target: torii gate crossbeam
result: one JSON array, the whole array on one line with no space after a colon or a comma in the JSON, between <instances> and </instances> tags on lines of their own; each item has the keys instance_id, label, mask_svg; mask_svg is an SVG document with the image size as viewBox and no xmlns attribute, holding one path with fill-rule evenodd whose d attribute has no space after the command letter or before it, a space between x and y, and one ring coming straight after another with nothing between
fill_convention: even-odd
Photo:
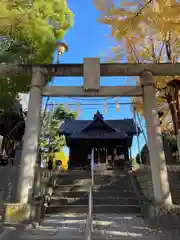
<instances>
[{"instance_id":1,"label":"torii gate crossbeam","mask_svg":"<svg viewBox=\"0 0 180 240\"><path fill-rule=\"evenodd\" d=\"M140 76L140 74L144 71L150 71L153 75L154 76L169 76L173 75L176 76L180 75L180 63L146 63L148 64L140 63L100 63L100 72L102 77L126 76ZM22 71L31 72L33 68L41 68L44 72L44 74L52 77L54 76L75 77L79 77L83 76L83 69L84 63L74 64L65 64L60 64L23 64L19 65L9 64L0 64L0 74L2 74L2 72L9 72L10 74L14 74L14 72L21 73Z\"/></svg>"}]
</instances>

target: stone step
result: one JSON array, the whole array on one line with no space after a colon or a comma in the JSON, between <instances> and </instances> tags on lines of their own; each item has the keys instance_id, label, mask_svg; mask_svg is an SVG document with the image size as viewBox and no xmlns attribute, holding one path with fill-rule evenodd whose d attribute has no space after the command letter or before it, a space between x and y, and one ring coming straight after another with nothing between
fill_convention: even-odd
<instances>
[{"instance_id":1,"label":"stone step","mask_svg":"<svg viewBox=\"0 0 180 240\"><path fill-rule=\"evenodd\" d=\"M70 237L66 235L66 231L65 230L62 234L61 232L61 236L57 235L53 236L50 238L44 234L42 235L44 236L33 236L29 233L30 234L25 234L24 236L20 236L20 238L16 238L16 240L52 240L71 240L75 239L80 240L85 240L85 233L84 236L73 236L75 235L71 233L71 235ZM102 236L102 234L100 233L96 233L98 234L93 233L91 239L94 240L104 240L108 239L115 240L132 240L133 238L136 240L164 240L164 239L168 240L172 240L172 238L170 237L167 238L167 236L162 236L162 238L159 238L159 236L156 237L156 236L135 237L129 236L113 236L112 238L112 235L108 236ZM173 239L175 240L174 237Z\"/></svg>"},{"instance_id":2,"label":"stone step","mask_svg":"<svg viewBox=\"0 0 180 240\"><path fill-rule=\"evenodd\" d=\"M129 190L120 191L112 189L108 190L109 191L102 189L104 190L93 190L93 197L103 197L105 198L110 196L113 197L136 197L135 193L133 191ZM77 198L85 196L88 196L88 192L89 192L86 188L86 191L81 189L81 191L67 190L65 191L60 189L56 189L53 193L53 197L62 197L73 198Z\"/></svg>"},{"instance_id":3,"label":"stone step","mask_svg":"<svg viewBox=\"0 0 180 240\"><path fill-rule=\"evenodd\" d=\"M93 197L93 204L96 205L109 205L107 204L115 205L119 205L138 204L138 202L136 198L116 197L106 197L108 198L100 197ZM62 204L79 205L87 205L88 203L88 196L87 196L80 198L72 198L58 197L54 197L53 195L51 202L51 206L58 206Z\"/></svg>"},{"instance_id":4,"label":"stone step","mask_svg":"<svg viewBox=\"0 0 180 240\"><path fill-rule=\"evenodd\" d=\"M76 220L76 221L80 222L88 220L87 219L87 213L64 213L66 214L62 213L58 213L56 214L52 214L54 215L48 214L47 213L44 221L46 221L47 223L47 221L55 223L61 222L66 220L70 222L71 223Z\"/></svg>"},{"instance_id":5,"label":"stone step","mask_svg":"<svg viewBox=\"0 0 180 240\"><path fill-rule=\"evenodd\" d=\"M86 184L88 185L56 185L55 189L54 190L55 194L56 192L67 191L83 191L88 192L89 190L89 186L91 185Z\"/></svg>"},{"instance_id":6,"label":"stone step","mask_svg":"<svg viewBox=\"0 0 180 240\"><path fill-rule=\"evenodd\" d=\"M116 184L126 186L130 185L130 180L126 178L113 177L107 176L95 176L94 181L94 183L98 185L105 184ZM75 177L59 178L57 181L57 185L83 185L91 183L92 180L86 176L84 176L84 178Z\"/></svg>"},{"instance_id":7,"label":"stone step","mask_svg":"<svg viewBox=\"0 0 180 240\"><path fill-rule=\"evenodd\" d=\"M94 177L102 177L107 178L105 177L110 178L110 177L113 178L123 178L128 177L126 178L130 177L126 174L124 173L114 173L111 171L100 172L94 171ZM76 174L69 172L61 174L58 175L58 178L66 178L70 177L71 178L73 177L82 178L86 177L91 178L92 176L92 175L91 171L87 171L89 172L79 172L79 173L77 172Z\"/></svg>"},{"instance_id":8,"label":"stone step","mask_svg":"<svg viewBox=\"0 0 180 240\"><path fill-rule=\"evenodd\" d=\"M129 176L125 174L121 174L117 175L117 174L112 175L114 174L100 173L94 172L94 178L109 179L116 179L129 178ZM71 174L66 173L65 175L60 175L59 174L58 179L63 179L67 178L74 179L72 178L82 179L86 178L91 179L92 177L92 175L90 171L89 173Z\"/></svg>"},{"instance_id":9,"label":"stone step","mask_svg":"<svg viewBox=\"0 0 180 240\"><path fill-rule=\"evenodd\" d=\"M48 229L49 225L51 225L53 229L59 229L68 228L71 230L75 229L74 230L78 229L81 231L85 230L87 225L87 218L82 220L75 217L71 218L70 217L68 218L64 217L64 218L55 220L54 218L48 219L50 218L44 219L42 225L38 228L42 230L46 228ZM93 220L93 230L106 230L117 231L122 222L128 224L129 221L124 220L127 218L131 218L132 217L127 215L119 221L119 219L115 217L116 218L109 219L111 218L104 218ZM148 232L146 227L142 229L143 235L144 235ZM138 231L139 230L138 228L134 228L134 233Z\"/></svg>"},{"instance_id":10,"label":"stone step","mask_svg":"<svg viewBox=\"0 0 180 240\"><path fill-rule=\"evenodd\" d=\"M132 191L132 187L130 185L125 187L120 185L114 184L106 184L104 185L94 185L93 189L95 190L102 191L102 190L105 191L109 191L116 190L120 192L127 191ZM77 184L78 185L74 184L76 185L57 185L54 190L54 192L65 191L89 191L89 186L90 186L89 184L85 185L81 185Z\"/></svg>"},{"instance_id":11,"label":"stone step","mask_svg":"<svg viewBox=\"0 0 180 240\"><path fill-rule=\"evenodd\" d=\"M80 234L75 233L72 231L62 230L58 233L53 235L48 235L44 232L40 234L31 234L31 232L23 234L18 238L15 239L17 240L71 240L75 239L78 240L82 240L86 239L86 233ZM98 232L93 232L92 235L91 239L94 240L103 240L107 239L116 240L132 240L132 236L131 235L129 236L124 233L124 237L122 232L120 235L116 234L115 233L113 237L110 231L108 235L106 234L102 234L101 232L97 231ZM142 236L144 237L135 237L135 240L161 240L158 238L151 238L147 236L146 237Z\"/></svg>"},{"instance_id":12,"label":"stone step","mask_svg":"<svg viewBox=\"0 0 180 240\"><path fill-rule=\"evenodd\" d=\"M146 221L142 218L137 217L135 214L116 214L118 215L110 214L93 214L93 225L92 240L103 240L107 239L118 240L128 240L132 239L141 240L174 240L179 239L177 232L171 232L171 234L163 230L163 232L154 228ZM87 215L81 214L56 214L52 215L48 215L42 224L38 229L32 230L28 230L22 233L17 238L15 235L11 235L10 238L5 238L8 240L14 239L19 240L70 240L77 239L82 240L86 239L86 223Z\"/></svg>"},{"instance_id":13,"label":"stone step","mask_svg":"<svg viewBox=\"0 0 180 240\"><path fill-rule=\"evenodd\" d=\"M110 176L127 177L127 174L122 171L116 170L109 170L101 171L101 172L95 169L94 172L94 176L106 175ZM91 176L91 170L69 170L71 171L64 172L60 172L59 177L60 179L61 177L62 176L81 176L79 175L83 176L83 175L87 176Z\"/></svg>"},{"instance_id":14,"label":"stone step","mask_svg":"<svg viewBox=\"0 0 180 240\"><path fill-rule=\"evenodd\" d=\"M139 233L129 232L128 231L124 229L126 231L121 231L121 229L117 229L116 231L112 231L108 230L104 231L100 230L95 230L93 231L91 239L94 240L103 240L107 239L116 240L133 240L131 239L140 240L164 240L164 239L168 240L175 239L173 240L178 239L177 235L172 236L168 234L159 233L155 231L151 234L149 235L145 235L141 234L141 232L139 229ZM46 231L42 231L42 233L38 232L37 233L33 233L29 231L23 234L17 238L14 239L18 240L66 240L70 240L77 239L82 240L86 239L86 232L78 233L76 232L78 231L73 231L65 229L59 229L56 234L46 234Z\"/></svg>"},{"instance_id":15,"label":"stone step","mask_svg":"<svg viewBox=\"0 0 180 240\"><path fill-rule=\"evenodd\" d=\"M147 239L152 240L154 235L157 234L157 231L151 231L151 229L143 228L143 226L141 230L137 228L132 228L130 232L126 228L119 224L116 225L118 226L113 226L113 222L109 222L109 224L102 225L102 223L98 223L94 221L93 220L93 225L92 240L95 239L114 239L112 240L118 239L122 240L131 239L135 238L136 240L143 239ZM62 239L85 239L86 233L86 223L82 223L84 224L80 226L70 224L62 225L57 226L59 225L58 224L52 225L54 229L49 229L48 231L48 225L44 225L37 229L28 231L24 234L22 234L20 239L57 239L61 240ZM125 226L129 228L131 227L129 226Z\"/></svg>"},{"instance_id":16,"label":"stone step","mask_svg":"<svg viewBox=\"0 0 180 240\"><path fill-rule=\"evenodd\" d=\"M122 214L126 214L135 213L139 214L141 213L141 209L139 205L93 205L93 213L102 213L106 214L107 213ZM88 213L88 205L68 205L54 206L54 207L50 205L47 210L48 215L49 214L52 213L50 214L56 213L54 214L61 213Z\"/></svg>"},{"instance_id":17,"label":"stone step","mask_svg":"<svg viewBox=\"0 0 180 240\"><path fill-rule=\"evenodd\" d=\"M85 239L85 232L80 233L77 231L71 231L68 229L59 229L55 231L50 233L49 234L47 230L37 230L34 232L30 231L23 234L21 234L21 236L17 239L16 237L16 240L62 240Z\"/></svg>"},{"instance_id":18,"label":"stone step","mask_svg":"<svg viewBox=\"0 0 180 240\"><path fill-rule=\"evenodd\" d=\"M59 213L68 214L72 213L70 214L82 213L87 214L88 212L88 205L72 205L74 206L68 205L54 206L49 205L49 206L46 211L47 214L55 214Z\"/></svg>"}]
</instances>

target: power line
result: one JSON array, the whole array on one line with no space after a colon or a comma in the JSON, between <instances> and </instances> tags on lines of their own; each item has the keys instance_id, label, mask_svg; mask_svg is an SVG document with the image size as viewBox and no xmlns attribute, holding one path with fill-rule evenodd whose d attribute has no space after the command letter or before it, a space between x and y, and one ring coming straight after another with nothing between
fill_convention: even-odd
<instances>
[{"instance_id":1,"label":"power line","mask_svg":"<svg viewBox=\"0 0 180 240\"><path fill-rule=\"evenodd\" d=\"M96 100L101 101L105 101L106 100L113 99L116 97L106 97L102 98L96 97L87 97L83 98L73 97L66 97L66 99L74 100L83 101L98 101ZM52 96L51 98L53 98Z\"/></svg>"},{"instance_id":2,"label":"power line","mask_svg":"<svg viewBox=\"0 0 180 240\"><path fill-rule=\"evenodd\" d=\"M97 99L92 99L92 97L89 97L89 100L87 96L87 98L80 98L72 97L68 97L69 99L83 101L98 101L96 100L101 101L112 99L116 98L114 97L110 97L102 98L94 97Z\"/></svg>"}]
</instances>

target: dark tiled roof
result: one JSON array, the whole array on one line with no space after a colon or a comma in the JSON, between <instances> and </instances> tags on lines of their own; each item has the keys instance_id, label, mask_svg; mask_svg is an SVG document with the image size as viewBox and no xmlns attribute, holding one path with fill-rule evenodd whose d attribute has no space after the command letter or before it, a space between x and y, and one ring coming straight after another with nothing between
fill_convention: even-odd
<instances>
[{"instance_id":1,"label":"dark tiled roof","mask_svg":"<svg viewBox=\"0 0 180 240\"><path fill-rule=\"evenodd\" d=\"M100 119L100 120L89 121L91 122L87 124L87 126L80 131L84 132L90 130L92 130L93 126L96 126L96 129L100 127L102 130L102 127L106 129L106 133L108 131L115 132L119 131L107 123L107 120L105 123L105 121Z\"/></svg>"},{"instance_id":2,"label":"dark tiled roof","mask_svg":"<svg viewBox=\"0 0 180 240\"><path fill-rule=\"evenodd\" d=\"M85 120L65 120L64 124L61 125L60 129L60 133L65 135L72 134L74 132L80 132L81 130L82 129L86 127L90 122L91 122L93 121Z\"/></svg>"},{"instance_id":3,"label":"dark tiled roof","mask_svg":"<svg viewBox=\"0 0 180 240\"><path fill-rule=\"evenodd\" d=\"M120 120L104 120L104 122L108 124L108 126L112 127L112 128L117 130L116 132L112 132L104 131L101 129L100 131L91 129L93 130L86 132L80 132L94 121L92 120L66 120L60 129L60 134L67 135L71 135L72 138L84 138L82 139L89 138L113 138L118 139L127 138L128 135L132 135L131 136L136 134L136 127L134 122L133 119L124 119Z\"/></svg>"},{"instance_id":4,"label":"dark tiled roof","mask_svg":"<svg viewBox=\"0 0 180 240\"><path fill-rule=\"evenodd\" d=\"M106 130L102 131L104 130L91 130L93 131L88 131L88 133L86 132L74 133L71 135L71 139L76 139L74 138L83 139L124 139L128 137L124 132L107 132Z\"/></svg>"}]
</instances>

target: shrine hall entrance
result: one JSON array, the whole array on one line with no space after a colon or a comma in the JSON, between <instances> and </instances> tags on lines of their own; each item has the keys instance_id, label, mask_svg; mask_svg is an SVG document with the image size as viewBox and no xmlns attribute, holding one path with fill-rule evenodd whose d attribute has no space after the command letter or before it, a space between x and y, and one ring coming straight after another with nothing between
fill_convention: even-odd
<instances>
[{"instance_id":1,"label":"shrine hall entrance","mask_svg":"<svg viewBox=\"0 0 180 240\"><path fill-rule=\"evenodd\" d=\"M94 158L95 168L96 166L101 167L99 166L104 165L106 168L109 164L108 159L108 148L94 148L93 155L94 153Z\"/></svg>"},{"instance_id":2,"label":"shrine hall entrance","mask_svg":"<svg viewBox=\"0 0 180 240\"><path fill-rule=\"evenodd\" d=\"M66 140L66 143L69 148L69 169L80 167L85 168L91 166L91 162L92 156L94 161L95 167L101 167L104 169L124 168L126 164L131 164L131 157L129 153L132 145L133 137L141 132L140 130L132 118L128 119L110 120L105 120L102 114L98 110L94 115L93 120L66 120L60 129L60 134L65 136Z\"/></svg>"},{"instance_id":3,"label":"shrine hall entrance","mask_svg":"<svg viewBox=\"0 0 180 240\"><path fill-rule=\"evenodd\" d=\"M117 147L111 148L109 149L108 147L104 148L94 148L94 152L93 150L94 156L94 160L95 166L93 167L98 168L103 170L116 169L120 169L125 167L126 163L131 162L131 160L128 155L129 154L124 154L124 152L123 150L120 154L119 147L120 146L115 146ZM89 153L89 159L91 159L91 155ZM125 158L126 156L126 160Z\"/></svg>"}]
</instances>

